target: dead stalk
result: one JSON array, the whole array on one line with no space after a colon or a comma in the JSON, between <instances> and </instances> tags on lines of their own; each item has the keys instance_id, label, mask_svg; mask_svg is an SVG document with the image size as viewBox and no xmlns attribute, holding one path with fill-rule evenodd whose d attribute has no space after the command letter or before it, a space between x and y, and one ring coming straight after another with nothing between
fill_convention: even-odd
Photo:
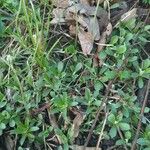
<instances>
[{"instance_id":1,"label":"dead stalk","mask_svg":"<svg viewBox=\"0 0 150 150\"><path fill-rule=\"evenodd\" d=\"M107 119L108 115L108 112L106 112L104 121L102 127L98 140L96 147L96 150L98 150L103 134L103 130L104 131Z\"/></svg>"},{"instance_id":2,"label":"dead stalk","mask_svg":"<svg viewBox=\"0 0 150 150\"><path fill-rule=\"evenodd\" d=\"M139 134L141 128L142 122L141 123L142 119L143 116L144 112L144 111L147 101L150 87L150 80L149 78L146 91L143 103L139 117L139 120L136 132L135 137L132 144L131 150L135 150L136 149L136 145Z\"/></svg>"}]
</instances>

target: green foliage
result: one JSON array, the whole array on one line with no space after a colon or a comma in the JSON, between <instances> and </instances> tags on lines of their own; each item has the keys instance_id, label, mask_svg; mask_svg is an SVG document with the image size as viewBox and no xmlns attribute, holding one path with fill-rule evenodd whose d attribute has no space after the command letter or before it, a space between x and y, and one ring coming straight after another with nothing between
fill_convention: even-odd
<instances>
[{"instance_id":1,"label":"green foliage","mask_svg":"<svg viewBox=\"0 0 150 150\"><path fill-rule=\"evenodd\" d=\"M144 2L142 3L149 4L150 4L150 0L141 0Z\"/></svg>"},{"instance_id":2,"label":"green foliage","mask_svg":"<svg viewBox=\"0 0 150 150\"><path fill-rule=\"evenodd\" d=\"M0 16L0 36L2 40L0 47L4 48L1 53L0 64L0 135L10 134L17 144L17 149L23 149L36 143L42 149L50 143L51 135L55 134L62 143L57 149L67 149L69 144L72 144L73 139L73 121L70 115L71 108L83 109L85 116L84 123L79 127L82 135L91 127L93 119L97 110L102 103L104 96L105 90L109 81L114 80L114 82L106 105L106 109L109 113L106 123L106 127L103 133L103 140L115 139L116 145L126 145L130 148L136 129L141 106L134 94L138 89L143 87L145 81L150 78L150 62L149 58L140 56L144 47L150 36L150 25L146 26L142 29L138 28L138 23L134 19L128 22L120 24L118 28L114 29L113 33L108 42L110 46L101 51L98 55L103 64L99 67L95 67L91 58L83 56L79 51L79 49L75 42L66 40L70 44L63 43L66 39L62 37L49 37L51 30L50 24L51 12L51 7L47 1L25 3L27 1L21 1L1 0L0 5L7 12L15 13L10 20L4 15ZM142 128L137 143L139 148L147 150L150 146L148 142L150 140L149 121L147 117L143 123L146 129ZM94 130L94 134L99 135L104 118L102 114ZM57 126L54 126L55 122L51 122L53 114L56 118ZM144 111L149 114L149 105ZM120 139L119 131L123 134L123 139ZM47 14L42 14L46 10Z\"/></svg>"}]
</instances>

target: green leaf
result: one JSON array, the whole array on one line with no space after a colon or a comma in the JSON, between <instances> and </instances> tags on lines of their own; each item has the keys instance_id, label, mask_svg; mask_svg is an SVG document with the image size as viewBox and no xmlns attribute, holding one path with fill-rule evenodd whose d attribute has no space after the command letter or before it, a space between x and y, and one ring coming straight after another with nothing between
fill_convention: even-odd
<instances>
[{"instance_id":1,"label":"green leaf","mask_svg":"<svg viewBox=\"0 0 150 150\"><path fill-rule=\"evenodd\" d=\"M144 43L148 42L147 38L143 37L144 36L139 36L139 40Z\"/></svg>"},{"instance_id":2,"label":"green leaf","mask_svg":"<svg viewBox=\"0 0 150 150\"><path fill-rule=\"evenodd\" d=\"M2 36L4 31L4 26L1 16L0 17L0 36Z\"/></svg>"},{"instance_id":3,"label":"green leaf","mask_svg":"<svg viewBox=\"0 0 150 150\"><path fill-rule=\"evenodd\" d=\"M110 43L111 44L116 44L117 43L119 38L118 37L117 35L116 35L112 37Z\"/></svg>"},{"instance_id":4,"label":"green leaf","mask_svg":"<svg viewBox=\"0 0 150 150\"><path fill-rule=\"evenodd\" d=\"M115 120L115 115L111 113L108 117L108 121L111 121L109 122L114 123L116 119Z\"/></svg>"},{"instance_id":5,"label":"green leaf","mask_svg":"<svg viewBox=\"0 0 150 150\"><path fill-rule=\"evenodd\" d=\"M141 88L144 86L144 82L142 78L139 78L138 81L138 87Z\"/></svg>"},{"instance_id":6,"label":"green leaf","mask_svg":"<svg viewBox=\"0 0 150 150\"><path fill-rule=\"evenodd\" d=\"M0 92L0 100L1 102L4 98L4 94ZM1 62L0 61L0 63L1 63ZM0 75L1 75L1 74L0 73Z\"/></svg>"},{"instance_id":7,"label":"green leaf","mask_svg":"<svg viewBox=\"0 0 150 150\"><path fill-rule=\"evenodd\" d=\"M144 112L145 113L149 113L150 109L149 107L145 107Z\"/></svg>"},{"instance_id":8,"label":"green leaf","mask_svg":"<svg viewBox=\"0 0 150 150\"><path fill-rule=\"evenodd\" d=\"M0 102L0 108L2 108L7 104L6 100L5 102Z\"/></svg>"},{"instance_id":9,"label":"green leaf","mask_svg":"<svg viewBox=\"0 0 150 150\"><path fill-rule=\"evenodd\" d=\"M146 147L148 148L144 148L143 150L150 150L150 147Z\"/></svg>"},{"instance_id":10,"label":"green leaf","mask_svg":"<svg viewBox=\"0 0 150 150\"><path fill-rule=\"evenodd\" d=\"M148 69L146 68L150 67L150 59L147 59L143 61L143 65L142 68L144 69Z\"/></svg>"},{"instance_id":11,"label":"green leaf","mask_svg":"<svg viewBox=\"0 0 150 150\"><path fill-rule=\"evenodd\" d=\"M125 137L126 139L130 139L131 137L132 136L130 131L126 131L128 132L125 132Z\"/></svg>"},{"instance_id":12,"label":"green leaf","mask_svg":"<svg viewBox=\"0 0 150 150\"><path fill-rule=\"evenodd\" d=\"M146 31L150 30L150 25L146 25L144 28L144 31Z\"/></svg>"},{"instance_id":13,"label":"green leaf","mask_svg":"<svg viewBox=\"0 0 150 150\"><path fill-rule=\"evenodd\" d=\"M131 49L131 53L138 53L140 51L136 48L132 48L134 49Z\"/></svg>"},{"instance_id":14,"label":"green leaf","mask_svg":"<svg viewBox=\"0 0 150 150\"><path fill-rule=\"evenodd\" d=\"M91 93L89 89L87 87L85 90L85 99L89 102L91 102Z\"/></svg>"},{"instance_id":15,"label":"green leaf","mask_svg":"<svg viewBox=\"0 0 150 150\"><path fill-rule=\"evenodd\" d=\"M99 54L99 58L101 59L105 59L107 55L105 51L101 51Z\"/></svg>"},{"instance_id":16,"label":"green leaf","mask_svg":"<svg viewBox=\"0 0 150 150\"><path fill-rule=\"evenodd\" d=\"M122 121L123 115L121 112L119 115L118 113L118 117L117 115L116 119L118 122Z\"/></svg>"},{"instance_id":17,"label":"green leaf","mask_svg":"<svg viewBox=\"0 0 150 150\"><path fill-rule=\"evenodd\" d=\"M19 145L18 150L25 150L20 146Z\"/></svg>"},{"instance_id":18,"label":"green leaf","mask_svg":"<svg viewBox=\"0 0 150 150\"><path fill-rule=\"evenodd\" d=\"M120 73L120 78L121 80L125 79L129 79L131 75L130 71L125 70Z\"/></svg>"},{"instance_id":19,"label":"green leaf","mask_svg":"<svg viewBox=\"0 0 150 150\"><path fill-rule=\"evenodd\" d=\"M75 68L75 70L73 74L73 75L83 67L82 63L78 63Z\"/></svg>"},{"instance_id":20,"label":"green leaf","mask_svg":"<svg viewBox=\"0 0 150 150\"><path fill-rule=\"evenodd\" d=\"M132 56L134 57L129 57L128 60L129 62L133 62L137 60L139 58L136 56Z\"/></svg>"},{"instance_id":21,"label":"green leaf","mask_svg":"<svg viewBox=\"0 0 150 150\"><path fill-rule=\"evenodd\" d=\"M22 136L20 140L20 145L22 146L24 144L26 137L27 136Z\"/></svg>"},{"instance_id":22,"label":"green leaf","mask_svg":"<svg viewBox=\"0 0 150 150\"><path fill-rule=\"evenodd\" d=\"M6 125L4 123L0 123L0 129L2 129L2 130L6 128Z\"/></svg>"},{"instance_id":23,"label":"green leaf","mask_svg":"<svg viewBox=\"0 0 150 150\"><path fill-rule=\"evenodd\" d=\"M125 141L121 139L116 141L116 145L124 145L125 143Z\"/></svg>"},{"instance_id":24,"label":"green leaf","mask_svg":"<svg viewBox=\"0 0 150 150\"><path fill-rule=\"evenodd\" d=\"M98 91L102 89L103 89L104 86L103 85L101 82L96 80L94 84L94 87L96 91Z\"/></svg>"},{"instance_id":25,"label":"green leaf","mask_svg":"<svg viewBox=\"0 0 150 150\"><path fill-rule=\"evenodd\" d=\"M125 45L122 45L117 48L117 52L118 54L122 54L126 52L127 49Z\"/></svg>"},{"instance_id":26,"label":"green leaf","mask_svg":"<svg viewBox=\"0 0 150 150\"><path fill-rule=\"evenodd\" d=\"M125 38L126 40L126 42L128 42L133 39L133 34L132 33L128 33Z\"/></svg>"},{"instance_id":27,"label":"green leaf","mask_svg":"<svg viewBox=\"0 0 150 150\"><path fill-rule=\"evenodd\" d=\"M138 144L144 146L145 145L149 145L149 140L143 138L139 138L137 141Z\"/></svg>"},{"instance_id":28,"label":"green leaf","mask_svg":"<svg viewBox=\"0 0 150 150\"><path fill-rule=\"evenodd\" d=\"M61 72L62 72L63 68L63 64L64 65L62 61L61 60L58 64L58 71Z\"/></svg>"},{"instance_id":29,"label":"green leaf","mask_svg":"<svg viewBox=\"0 0 150 150\"><path fill-rule=\"evenodd\" d=\"M136 19L131 19L129 20L124 22L126 27L130 30L134 30L132 29L135 28L136 23Z\"/></svg>"},{"instance_id":30,"label":"green leaf","mask_svg":"<svg viewBox=\"0 0 150 150\"><path fill-rule=\"evenodd\" d=\"M125 37L126 33L126 30L123 28L121 27L119 28L120 32L120 37Z\"/></svg>"},{"instance_id":31,"label":"green leaf","mask_svg":"<svg viewBox=\"0 0 150 150\"><path fill-rule=\"evenodd\" d=\"M14 120L11 120L9 123L10 128L11 127L14 127L15 125L16 124Z\"/></svg>"},{"instance_id":32,"label":"green leaf","mask_svg":"<svg viewBox=\"0 0 150 150\"><path fill-rule=\"evenodd\" d=\"M70 45L65 48L65 52L69 53L70 54L75 54L76 53L76 49L74 45L72 44Z\"/></svg>"},{"instance_id":33,"label":"green leaf","mask_svg":"<svg viewBox=\"0 0 150 150\"><path fill-rule=\"evenodd\" d=\"M117 134L117 130L116 127L112 127L109 132L109 135L112 137L110 138L114 138Z\"/></svg>"},{"instance_id":34,"label":"green leaf","mask_svg":"<svg viewBox=\"0 0 150 150\"><path fill-rule=\"evenodd\" d=\"M115 3L111 5L110 9L114 9L119 7L121 5L119 3Z\"/></svg>"},{"instance_id":35,"label":"green leaf","mask_svg":"<svg viewBox=\"0 0 150 150\"><path fill-rule=\"evenodd\" d=\"M30 128L30 131L34 132L35 131L39 130L39 127L35 126L34 126Z\"/></svg>"},{"instance_id":36,"label":"green leaf","mask_svg":"<svg viewBox=\"0 0 150 150\"><path fill-rule=\"evenodd\" d=\"M108 79L112 79L115 78L116 74L116 73L117 72L108 70L104 73Z\"/></svg>"},{"instance_id":37,"label":"green leaf","mask_svg":"<svg viewBox=\"0 0 150 150\"><path fill-rule=\"evenodd\" d=\"M130 129L130 125L127 123L119 123L119 126L121 130L125 131Z\"/></svg>"}]
</instances>

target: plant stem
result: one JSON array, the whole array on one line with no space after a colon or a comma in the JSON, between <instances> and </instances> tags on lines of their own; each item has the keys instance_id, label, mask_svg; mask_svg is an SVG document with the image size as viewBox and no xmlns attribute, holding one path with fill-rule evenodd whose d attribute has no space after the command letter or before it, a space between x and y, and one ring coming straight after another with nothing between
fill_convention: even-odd
<instances>
[{"instance_id":1,"label":"plant stem","mask_svg":"<svg viewBox=\"0 0 150 150\"><path fill-rule=\"evenodd\" d=\"M146 91L143 103L139 117L139 120L136 132L132 145L131 150L135 150L136 148L137 138L138 140L140 129L141 129L142 119L144 112L145 107L147 102L149 92L150 86L150 80L149 78Z\"/></svg>"}]
</instances>

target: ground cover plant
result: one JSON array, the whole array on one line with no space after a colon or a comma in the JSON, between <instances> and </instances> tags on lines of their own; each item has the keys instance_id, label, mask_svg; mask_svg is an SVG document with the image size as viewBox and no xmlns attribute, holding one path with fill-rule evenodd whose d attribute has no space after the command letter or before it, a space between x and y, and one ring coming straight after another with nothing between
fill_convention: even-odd
<instances>
[{"instance_id":1,"label":"ground cover plant","mask_svg":"<svg viewBox=\"0 0 150 150\"><path fill-rule=\"evenodd\" d=\"M149 60L150 21L149 0L136 1L95 0L91 1L85 0L68 1L32 0L1 0L0 3L0 150L22 150L26 149L37 150L66 150L70 149L77 150L91 150L95 149L100 150L124 150L150 150L150 98L149 94L150 82L150 58Z\"/></svg>"}]
</instances>

